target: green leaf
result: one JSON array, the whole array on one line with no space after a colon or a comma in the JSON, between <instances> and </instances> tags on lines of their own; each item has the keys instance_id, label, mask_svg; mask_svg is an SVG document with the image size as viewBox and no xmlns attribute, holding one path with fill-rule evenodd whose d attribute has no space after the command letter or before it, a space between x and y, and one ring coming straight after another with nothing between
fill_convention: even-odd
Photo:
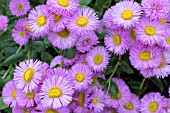
<instances>
[{"instance_id":1,"label":"green leaf","mask_svg":"<svg viewBox=\"0 0 170 113\"><path fill-rule=\"evenodd\" d=\"M79 4L81 5L85 5L86 6L91 3L92 0L79 0Z\"/></svg>"},{"instance_id":2,"label":"green leaf","mask_svg":"<svg viewBox=\"0 0 170 113\"><path fill-rule=\"evenodd\" d=\"M97 79L100 85L105 86L107 85L106 80L104 78L98 77Z\"/></svg>"},{"instance_id":3,"label":"green leaf","mask_svg":"<svg viewBox=\"0 0 170 113\"><path fill-rule=\"evenodd\" d=\"M45 51L42 51L41 54L41 60L45 62L50 63L51 62L53 58L51 54Z\"/></svg>"},{"instance_id":4,"label":"green leaf","mask_svg":"<svg viewBox=\"0 0 170 113\"><path fill-rule=\"evenodd\" d=\"M110 81L110 86L109 91L111 95L116 97L117 98L118 98L118 94L119 92L117 84L111 80Z\"/></svg>"},{"instance_id":5,"label":"green leaf","mask_svg":"<svg viewBox=\"0 0 170 113\"><path fill-rule=\"evenodd\" d=\"M133 74L134 73L132 69L129 65L129 64L122 60L121 59L120 64L121 62L122 72L125 72L129 74Z\"/></svg>"},{"instance_id":6,"label":"green leaf","mask_svg":"<svg viewBox=\"0 0 170 113\"><path fill-rule=\"evenodd\" d=\"M1 64L0 65L0 66L4 66L16 63L20 61L24 60L25 56L26 56L26 52L24 51L17 54L14 54L10 56Z\"/></svg>"},{"instance_id":7,"label":"green leaf","mask_svg":"<svg viewBox=\"0 0 170 113\"><path fill-rule=\"evenodd\" d=\"M159 79L155 77L152 77L151 80L160 90L162 92L164 88L163 85L162 81Z\"/></svg>"},{"instance_id":8,"label":"green leaf","mask_svg":"<svg viewBox=\"0 0 170 113\"><path fill-rule=\"evenodd\" d=\"M41 41L32 41L32 47L36 50L38 50L38 52L44 51L45 49L44 43Z\"/></svg>"},{"instance_id":9,"label":"green leaf","mask_svg":"<svg viewBox=\"0 0 170 113\"><path fill-rule=\"evenodd\" d=\"M0 110L3 110L9 106L6 106L3 102L2 97L0 97Z\"/></svg>"},{"instance_id":10,"label":"green leaf","mask_svg":"<svg viewBox=\"0 0 170 113\"><path fill-rule=\"evenodd\" d=\"M65 55L68 59L70 59L74 57L76 50L76 48L74 47L68 50L67 51Z\"/></svg>"}]
</instances>

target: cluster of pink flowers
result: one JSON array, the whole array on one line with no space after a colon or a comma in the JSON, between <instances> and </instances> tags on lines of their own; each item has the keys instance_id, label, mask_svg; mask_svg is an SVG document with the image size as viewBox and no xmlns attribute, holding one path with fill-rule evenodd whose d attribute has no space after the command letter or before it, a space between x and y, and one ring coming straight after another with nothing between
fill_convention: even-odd
<instances>
[{"instance_id":1,"label":"cluster of pink flowers","mask_svg":"<svg viewBox=\"0 0 170 113\"><path fill-rule=\"evenodd\" d=\"M131 0L122 1L109 8L105 13L102 20L99 20L97 15L93 9L87 7L85 8L80 7L78 0L47 0L46 6L45 4L37 6L30 11L30 4L28 0L11 0L9 7L13 15L21 18L17 22L15 26L12 30L12 36L15 42L21 46L26 45L30 39L35 40L47 36L50 43L55 47L59 49L64 50L76 47L76 51L74 57L71 59L58 55L52 61L50 65L44 62L37 60L27 60L19 63L14 70L14 78L6 84L3 89L2 96L4 103L12 108L13 113L68 113L72 112L77 113L111 113L115 112L122 113L165 113L168 109L168 99L157 92L152 92L145 95L141 99L131 92L125 81L119 78L111 78L118 85L118 98L106 92L108 90L99 85L97 78L100 77L105 78L103 71L107 68L111 55L122 55L129 51L129 59L133 67L140 71L141 74L146 78L154 76L161 78L167 77L170 73L170 28L169 24L170 18L170 2L167 0L143 0L141 5ZM0 30L7 30L8 19L4 16L0 16L1 23ZM104 46L99 46L99 39L96 34L95 31L99 33L108 32L104 38ZM22 16L26 15L29 10L28 17L21 17ZM56 64L60 67L55 68Z\"/></svg>"},{"instance_id":2,"label":"cluster of pink flowers","mask_svg":"<svg viewBox=\"0 0 170 113\"><path fill-rule=\"evenodd\" d=\"M168 108L168 99L163 96L159 93L155 93L153 92L145 95L141 100L134 94L130 90L126 83L122 79L118 78L111 78L117 84L119 92L117 97L108 93L107 95L107 88L102 90L102 86L97 82L97 77L105 78L103 74L99 72L93 72L87 65L83 64L77 59L75 64L69 69L60 67L54 68L53 69L46 63L37 60L35 61L31 60L27 60L19 63L16 67L14 71L14 78L5 85L2 92L2 96L4 103L12 108L13 113L72 113L70 112L79 113L110 113L114 112L123 113L140 113L138 112L145 113L165 113Z\"/></svg>"}]
</instances>

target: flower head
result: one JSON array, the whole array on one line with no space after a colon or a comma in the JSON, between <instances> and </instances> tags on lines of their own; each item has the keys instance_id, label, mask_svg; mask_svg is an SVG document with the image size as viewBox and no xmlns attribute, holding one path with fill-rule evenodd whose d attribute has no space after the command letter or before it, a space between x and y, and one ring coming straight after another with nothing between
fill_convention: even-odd
<instances>
[{"instance_id":1,"label":"flower head","mask_svg":"<svg viewBox=\"0 0 170 113\"><path fill-rule=\"evenodd\" d=\"M143 0L142 3L142 9L143 9L146 16L153 20L153 19L156 20L166 17L166 16L170 11L169 7L167 6L170 6L170 2L169 4L168 0Z\"/></svg>"},{"instance_id":2,"label":"flower head","mask_svg":"<svg viewBox=\"0 0 170 113\"><path fill-rule=\"evenodd\" d=\"M52 20L53 22L53 16L49 11L48 6L44 5L40 5L38 6L34 8L36 9L31 10L28 16L29 22L28 20L28 24L30 28L36 35L43 36L48 33L48 32L50 28L50 26L49 26L51 22Z\"/></svg>"},{"instance_id":3,"label":"flower head","mask_svg":"<svg viewBox=\"0 0 170 113\"><path fill-rule=\"evenodd\" d=\"M83 53L87 51L87 52L90 51L94 44L95 46L98 42L98 38L94 32L91 33L87 35L88 34L86 34L80 37L79 38L77 43L76 44L76 48L78 51Z\"/></svg>"},{"instance_id":4,"label":"flower head","mask_svg":"<svg viewBox=\"0 0 170 113\"><path fill-rule=\"evenodd\" d=\"M85 65L81 64L74 64L76 65L72 66L71 70L69 71L71 79L71 80L73 83L73 87L77 90L87 89L89 84L92 82L92 73L90 69Z\"/></svg>"},{"instance_id":5,"label":"flower head","mask_svg":"<svg viewBox=\"0 0 170 113\"><path fill-rule=\"evenodd\" d=\"M15 42L20 45L22 46L27 44L30 36L28 32L27 33L25 26L24 28L23 23L24 19L20 19L20 21L19 19L16 25L12 30L12 36Z\"/></svg>"},{"instance_id":6,"label":"flower head","mask_svg":"<svg viewBox=\"0 0 170 113\"><path fill-rule=\"evenodd\" d=\"M31 59L32 60L27 60L19 63L19 66L16 66L15 70L14 71L14 82L16 86L17 89L21 90L26 93L31 92L38 87L39 83L40 83L42 78L42 74L40 70L41 68L42 62L38 61L39 60L34 61Z\"/></svg>"},{"instance_id":7,"label":"flower head","mask_svg":"<svg viewBox=\"0 0 170 113\"><path fill-rule=\"evenodd\" d=\"M9 21L7 17L2 15L0 15L0 32L2 30L6 31L7 29L8 23Z\"/></svg>"},{"instance_id":8,"label":"flower head","mask_svg":"<svg viewBox=\"0 0 170 113\"><path fill-rule=\"evenodd\" d=\"M165 33L165 26L160 23L162 22L158 21L150 20L149 19L144 17L144 19L143 17L138 25L136 25L135 33L136 31L137 40L138 40L143 43L143 44L152 46L156 44L158 44L162 41L162 37L164 37Z\"/></svg>"},{"instance_id":9,"label":"flower head","mask_svg":"<svg viewBox=\"0 0 170 113\"><path fill-rule=\"evenodd\" d=\"M149 93L145 95L144 96L141 100L140 107L140 112L143 113L166 113L166 109L168 105L168 102L166 98L159 93Z\"/></svg>"},{"instance_id":10,"label":"flower head","mask_svg":"<svg viewBox=\"0 0 170 113\"><path fill-rule=\"evenodd\" d=\"M117 29L119 30L109 30L108 34L104 39L105 45L107 49L117 55L121 55L125 53L128 48L127 41L127 32L121 31L121 29Z\"/></svg>"},{"instance_id":11,"label":"flower head","mask_svg":"<svg viewBox=\"0 0 170 113\"><path fill-rule=\"evenodd\" d=\"M14 83L12 79L11 81L7 82L4 87L2 91L2 96L3 102L7 105L11 107L16 107L17 106L16 95L18 91L16 88Z\"/></svg>"},{"instance_id":12,"label":"flower head","mask_svg":"<svg viewBox=\"0 0 170 113\"><path fill-rule=\"evenodd\" d=\"M96 14L92 9L88 8L78 8L80 9L76 12L78 13L75 13L73 17L70 18L70 21L67 26L70 32L73 32L71 33L81 36L79 35L88 34L89 32L93 32L92 31L97 29L99 24L98 18Z\"/></svg>"},{"instance_id":13,"label":"flower head","mask_svg":"<svg viewBox=\"0 0 170 113\"><path fill-rule=\"evenodd\" d=\"M96 46L98 47L94 47L91 51L88 52L90 53L87 53L86 62L87 60L87 65L91 68L93 68L91 69L97 72L102 72L107 66L109 62L109 59L110 55L107 51L106 48L105 48L101 46Z\"/></svg>"},{"instance_id":14,"label":"flower head","mask_svg":"<svg viewBox=\"0 0 170 113\"><path fill-rule=\"evenodd\" d=\"M21 16L25 15L29 10L30 8L30 2L27 0L16 0L18 1L14 0L11 0L9 4L9 7L13 15L18 16L16 17Z\"/></svg>"},{"instance_id":15,"label":"flower head","mask_svg":"<svg viewBox=\"0 0 170 113\"><path fill-rule=\"evenodd\" d=\"M130 49L130 56L129 58L131 63L136 69L140 70L145 69L158 67L159 63L160 64L162 57L162 52L161 48L160 48L157 46L152 46L154 47L149 46L145 46L140 43L137 44Z\"/></svg>"},{"instance_id":16,"label":"flower head","mask_svg":"<svg viewBox=\"0 0 170 113\"><path fill-rule=\"evenodd\" d=\"M141 14L142 14L142 9L140 5L136 2L135 2L132 0L124 0L126 1L122 1L118 3L115 5L113 10L112 11L111 15L113 19L113 22L120 26L124 27L126 29L132 27L134 27L136 24L137 23L139 22Z\"/></svg>"},{"instance_id":17,"label":"flower head","mask_svg":"<svg viewBox=\"0 0 170 113\"><path fill-rule=\"evenodd\" d=\"M66 106L71 102L73 93L74 93L74 91L71 84L68 82L70 81L65 78L66 77L60 76L53 76L53 77L46 79L45 79L43 83L39 94L41 99L41 103L43 107L47 108L51 108L56 109L61 107Z\"/></svg>"}]
</instances>

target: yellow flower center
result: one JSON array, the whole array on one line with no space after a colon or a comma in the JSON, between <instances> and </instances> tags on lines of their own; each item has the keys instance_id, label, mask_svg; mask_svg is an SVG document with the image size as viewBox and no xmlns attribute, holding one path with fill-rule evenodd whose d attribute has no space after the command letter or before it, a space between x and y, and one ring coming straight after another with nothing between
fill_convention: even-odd
<instances>
[{"instance_id":1,"label":"yellow flower center","mask_svg":"<svg viewBox=\"0 0 170 113\"><path fill-rule=\"evenodd\" d=\"M97 78L93 77L92 80L93 80L92 84L96 85L97 81Z\"/></svg>"},{"instance_id":2,"label":"yellow flower center","mask_svg":"<svg viewBox=\"0 0 170 113\"><path fill-rule=\"evenodd\" d=\"M47 113L59 113L59 112L53 109L48 109L44 112Z\"/></svg>"},{"instance_id":3,"label":"yellow flower center","mask_svg":"<svg viewBox=\"0 0 170 113\"><path fill-rule=\"evenodd\" d=\"M124 10L122 13L122 17L124 20L128 20L132 19L133 15L133 12L130 10Z\"/></svg>"},{"instance_id":4,"label":"yellow flower center","mask_svg":"<svg viewBox=\"0 0 170 113\"><path fill-rule=\"evenodd\" d=\"M33 99L35 97L35 93L33 92L31 93L29 92L23 95L30 99Z\"/></svg>"},{"instance_id":5,"label":"yellow flower center","mask_svg":"<svg viewBox=\"0 0 170 113\"><path fill-rule=\"evenodd\" d=\"M166 39L166 43L170 45L170 37Z\"/></svg>"},{"instance_id":6,"label":"yellow flower center","mask_svg":"<svg viewBox=\"0 0 170 113\"><path fill-rule=\"evenodd\" d=\"M158 103L156 102L151 102L148 107L149 111L151 112L155 112L158 108Z\"/></svg>"},{"instance_id":7,"label":"yellow flower center","mask_svg":"<svg viewBox=\"0 0 170 113\"><path fill-rule=\"evenodd\" d=\"M158 67L159 68L163 68L164 67L163 63L166 62L165 56L164 58L163 56L160 64Z\"/></svg>"},{"instance_id":8,"label":"yellow flower center","mask_svg":"<svg viewBox=\"0 0 170 113\"><path fill-rule=\"evenodd\" d=\"M81 92L78 96L78 102L79 106L83 106L84 102L84 98L85 96L84 92Z\"/></svg>"},{"instance_id":9,"label":"yellow flower center","mask_svg":"<svg viewBox=\"0 0 170 113\"><path fill-rule=\"evenodd\" d=\"M32 33L32 31L29 25L27 23L25 26L26 30L30 33Z\"/></svg>"},{"instance_id":10,"label":"yellow flower center","mask_svg":"<svg viewBox=\"0 0 170 113\"><path fill-rule=\"evenodd\" d=\"M94 63L98 65L102 63L103 59L103 56L100 54L96 54L96 56L94 58Z\"/></svg>"},{"instance_id":11,"label":"yellow flower center","mask_svg":"<svg viewBox=\"0 0 170 113\"><path fill-rule=\"evenodd\" d=\"M47 21L46 17L43 15L39 15L41 16L38 16L37 21L39 27L40 25L40 27L45 25Z\"/></svg>"},{"instance_id":12,"label":"yellow flower center","mask_svg":"<svg viewBox=\"0 0 170 113\"><path fill-rule=\"evenodd\" d=\"M166 20L167 19L163 18L162 17L161 22L163 25L166 25Z\"/></svg>"},{"instance_id":13,"label":"yellow flower center","mask_svg":"<svg viewBox=\"0 0 170 113\"><path fill-rule=\"evenodd\" d=\"M61 19L63 17L56 14L54 16L54 22L59 22Z\"/></svg>"},{"instance_id":14,"label":"yellow flower center","mask_svg":"<svg viewBox=\"0 0 170 113\"><path fill-rule=\"evenodd\" d=\"M23 9L23 5L22 4L18 4L16 8L18 9L16 10L22 11Z\"/></svg>"},{"instance_id":15,"label":"yellow flower center","mask_svg":"<svg viewBox=\"0 0 170 113\"><path fill-rule=\"evenodd\" d=\"M62 90L60 88L56 87L52 88L51 88L48 93L48 97L51 98L59 98L62 94Z\"/></svg>"},{"instance_id":16,"label":"yellow flower center","mask_svg":"<svg viewBox=\"0 0 170 113\"><path fill-rule=\"evenodd\" d=\"M111 98L114 100L116 100L114 99L119 100L122 96L121 92L119 92L118 95L117 99L116 97L112 95L111 94Z\"/></svg>"},{"instance_id":17,"label":"yellow flower center","mask_svg":"<svg viewBox=\"0 0 170 113\"><path fill-rule=\"evenodd\" d=\"M152 36L156 34L156 29L154 27L150 26L146 26L145 29L145 33L150 36Z\"/></svg>"},{"instance_id":18,"label":"yellow flower center","mask_svg":"<svg viewBox=\"0 0 170 113\"><path fill-rule=\"evenodd\" d=\"M12 98L15 99L16 99L16 97L17 89L14 89L12 93Z\"/></svg>"},{"instance_id":19,"label":"yellow flower center","mask_svg":"<svg viewBox=\"0 0 170 113\"><path fill-rule=\"evenodd\" d=\"M136 41L136 34L134 29L135 28L131 29L130 34L131 38L135 41Z\"/></svg>"},{"instance_id":20,"label":"yellow flower center","mask_svg":"<svg viewBox=\"0 0 170 113\"><path fill-rule=\"evenodd\" d=\"M124 105L124 109L125 108L128 110L132 110L134 107L132 103L131 102L129 103Z\"/></svg>"},{"instance_id":21,"label":"yellow flower center","mask_svg":"<svg viewBox=\"0 0 170 113\"><path fill-rule=\"evenodd\" d=\"M113 37L113 43L118 46L119 45L121 44L121 38L119 34L115 34Z\"/></svg>"},{"instance_id":22,"label":"yellow flower center","mask_svg":"<svg viewBox=\"0 0 170 113\"><path fill-rule=\"evenodd\" d=\"M24 73L23 77L24 81L28 83L29 82L33 79L34 73L34 68L28 68Z\"/></svg>"},{"instance_id":23,"label":"yellow flower center","mask_svg":"<svg viewBox=\"0 0 170 113\"><path fill-rule=\"evenodd\" d=\"M20 35L23 39L25 36L25 32L24 31L20 31Z\"/></svg>"},{"instance_id":24,"label":"yellow flower center","mask_svg":"<svg viewBox=\"0 0 170 113\"><path fill-rule=\"evenodd\" d=\"M93 100L93 102L95 105L98 104L98 98L96 96Z\"/></svg>"},{"instance_id":25,"label":"yellow flower center","mask_svg":"<svg viewBox=\"0 0 170 113\"><path fill-rule=\"evenodd\" d=\"M86 65L88 63L84 61L81 63Z\"/></svg>"},{"instance_id":26,"label":"yellow flower center","mask_svg":"<svg viewBox=\"0 0 170 113\"><path fill-rule=\"evenodd\" d=\"M79 17L76 21L76 24L81 27L85 27L89 22L88 18L81 16L83 17Z\"/></svg>"},{"instance_id":27,"label":"yellow flower center","mask_svg":"<svg viewBox=\"0 0 170 113\"><path fill-rule=\"evenodd\" d=\"M150 52L148 51L143 51L145 52L141 52L139 55L139 58L144 61L148 61L152 59L150 56Z\"/></svg>"},{"instance_id":28,"label":"yellow flower center","mask_svg":"<svg viewBox=\"0 0 170 113\"><path fill-rule=\"evenodd\" d=\"M59 5L65 7L67 7L69 5L69 1L67 0L57 0Z\"/></svg>"},{"instance_id":29,"label":"yellow flower center","mask_svg":"<svg viewBox=\"0 0 170 113\"><path fill-rule=\"evenodd\" d=\"M57 33L59 37L60 36L62 38L69 38L67 37L71 34L70 33L67 29L64 29L64 30Z\"/></svg>"},{"instance_id":30,"label":"yellow flower center","mask_svg":"<svg viewBox=\"0 0 170 113\"><path fill-rule=\"evenodd\" d=\"M30 113L30 110L26 108L25 108L21 110L23 111L21 112L26 113Z\"/></svg>"},{"instance_id":31,"label":"yellow flower center","mask_svg":"<svg viewBox=\"0 0 170 113\"><path fill-rule=\"evenodd\" d=\"M75 80L78 82L83 82L85 77L84 78L84 74L82 73L77 73L75 76Z\"/></svg>"}]
</instances>

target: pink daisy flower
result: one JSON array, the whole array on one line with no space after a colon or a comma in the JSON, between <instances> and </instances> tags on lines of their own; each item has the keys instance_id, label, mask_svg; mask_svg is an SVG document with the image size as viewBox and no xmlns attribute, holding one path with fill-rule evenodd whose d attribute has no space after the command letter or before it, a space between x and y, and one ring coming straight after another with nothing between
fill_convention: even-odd
<instances>
[{"instance_id":1,"label":"pink daisy flower","mask_svg":"<svg viewBox=\"0 0 170 113\"><path fill-rule=\"evenodd\" d=\"M109 62L109 59L110 55L107 51L103 46L96 46L98 47L94 47L91 51L88 52L90 53L87 53L86 62L87 60L87 65L91 68L96 72L102 72L107 66Z\"/></svg>"},{"instance_id":2,"label":"pink daisy flower","mask_svg":"<svg viewBox=\"0 0 170 113\"><path fill-rule=\"evenodd\" d=\"M168 102L166 98L159 93L149 93L145 95L144 96L141 100L140 107L140 112L143 113L166 113L166 109L168 105Z\"/></svg>"},{"instance_id":3,"label":"pink daisy flower","mask_svg":"<svg viewBox=\"0 0 170 113\"><path fill-rule=\"evenodd\" d=\"M13 82L13 80L12 80L8 82L7 82L4 87L2 91L2 96L3 102L7 105L11 107L16 107L17 106L16 95L18 91L17 90Z\"/></svg>"},{"instance_id":4,"label":"pink daisy flower","mask_svg":"<svg viewBox=\"0 0 170 113\"><path fill-rule=\"evenodd\" d=\"M54 32L58 32L64 30L66 25L68 22L69 21L67 17L57 13L53 10L56 8L50 6L50 9L49 7L51 14L52 12L53 17L53 21L51 21L50 26L50 30Z\"/></svg>"},{"instance_id":5,"label":"pink daisy flower","mask_svg":"<svg viewBox=\"0 0 170 113\"><path fill-rule=\"evenodd\" d=\"M111 15L114 9L114 6L113 6L107 10L106 11L104 14L103 19L102 19L104 23L107 28L116 29L119 27L113 20L113 17Z\"/></svg>"},{"instance_id":6,"label":"pink daisy flower","mask_svg":"<svg viewBox=\"0 0 170 113\"><path fill-rule=\"evenodd\" d=\"M91 32L91 33L83 35L84 36L79 37L78 42L76 44L76 49L80 52L85 53L83 52L87 52L91 50L91 47L92 49L94 44L95 46L98 42L98 38L94 32Z\"/></svg>"},{"instance_id":7,"label":"pink daisy flower","mask_svg":"<svg viewBox=\"0 0 170 113\"><path fill-rule=\"evenodd\" d=\"M29 12L30 6L30 2L27 0L16 0L18 1L14 0L11 0L9 4L9 9L11 10L12 14L18 17L18 16L22 16L26 14L27 14L28 10Z\"/></svg>"},{"instance_id":8,"label":"pink daisy flower","mask_svg":"<svg viewBox=\"0 0 170 113\"><path fill-rule=\"evenodd\" d=\"M97 29L99 24L98 17L94 11L92 9L88 8L79 8L77 12L77 13L74 14L74 16L69 18L70 21L67 26L70 32L73 32L71 33L81 36L79 35L88 34L89 32L93 32L92 31Z\"/></svg>"},{"instance_id":9,"label":"pink daisy flower","mask_svg":"<svg viewBox=\"0 0 170 113\"><path fill-rule=\"evenodd\" d=\"M44 80L45 79L49 77L51 77L53 71L50 67L45 61L44 63L42 63L40 70L40 71L42 74L42 83Z\"/></svg>"},{"instance_id":10,"label":"pink daisy flower","mask_svg":"<svg viewBox=\"0 0 170 113\"><path fill-rule=\"evenodd\" d=\"M65 77L59 76L57 77L55 76L52 77L48 79L45 79L41 88L41 90L39 94L41 99L41 103L44 108L51 108L56 109L61 107L66 106L71 102L73 93L74 93L74 91L71 84L70 85L69 79L68 81Z\"/></svg>"},{"instance_id":11,"label":"pink daisy flower","mask_svg":"<svg viewBox=\"0 0 170 113\"><path fill-rule=\"evenodd\" d=\"M117 109L110 107L105 107L103 111L99 113L118 113L117 110Z\"/></svg>"},{"instance_id":12,"label":"pink daisy flower","mask_svg":"<svg viewBox=\"0 0 170 113\"><path fill-rule=\"evenodd\" d=\"M16 25L12 30L12 36L15 42L21 46L26 45L28 43L30 35L29 34L26 30L22 24L24 23L22 23L23 19L22 19L18 20L18 21Z\"/></svg>"},{"instance_id":13,"label":"pink daisy flower","mask_svg":"<svg viewBox=\"0 0 170 113\"><path fill-rule=\"evenodd\" d=\"M158 67L154 69L155 73L157 78L163 78L167 77L170 73L170 64L169 66L170 62L170 55L169 51L164 51L161 62Z\"/></svg>"},{"instance_id":14,"label":"pink daisy flower","mask_svg":"<svg viewBox=\"0 0 170 113\"><path fill-rule=\"evenodd\" d=\"M164 36L165 34L165 26L160 23L162 22L158 21L150 20L149 19L144 17L144 19L143 17L138 25L136 25L135 33L136 31L137 40L141 41L144 44L152 46L156 44L159 44Z\"/></svg>"},{"instance_id":15,"label":"pink daisy flower","mask_svg":"<svg viewBox=\"0 0 170 113\"><path fill-rule=\"evenodd\" d=\"M48 32L50 28L50 26L49 26L51 22L52 20L53 22L53 16L49 11L48 6L44 5L40 5L38 6L34 8L36 9L31 10L28 16L29 22L28 20L28 24L30 28L36 35L43 36L48 33Z\"/></svg>"},{"instance_id":16,"label":"pink daisy flower","mask_svg":"<svg viewBox=\"0 0 170 113\"><path fill-rule=\"evenodd\" d=\"M31 92L25 93L20 90L17 92L16 98L18 105L19 106L23 108L26 107L26 108L33 107L39 103L40 101L40 99L38 93L38 87L37 89Z\"/></svg>"},{"instance_id":17,"label":"pink daisy flower","mask_svg":"<svg viewBox=\"0 0 170 113\"><path fill-rule=\"evenodd\" d=\"M6 31L7 29L8 23L9 21L7 16L0 15L0 32L2 30Z\"/></svg>"},{"instance_id":18,"label":"pink daisy flower","mask_svg":"<svg viewBox=\"0 0 170 113\"><path fill-rule=\"evenodd\" d=\"M97 88L95 88L94 87L93 92L89 99L89 106L87 107L91 108L89 109L95 112L93 113L98 113L102 111L103 111L104 107L105 107L104 100L104 92L101 90Z\"/></svg>"},{"instance_id":19,"label":"pink daisy flower","mask_svg":"<svg viewBox=\"0 0 170 113\"><path fill-rule=\"evenodd\" d=\"M57 65L61 66L61 68L64 62L64 57L59 55L60 56L57 56L51 61L50 66L52 68L56 66Z\"/></svg>"},{"instance_id":20,"label":"pink daisy flower","mask_svg":"<svg viewBox=\"0 0 170 113\"><path fill-rule=\"evenodd\" d=\"M129 101L131 97L131 93L129 88L123 80L118 78L113 78L112 80L117 84L119 92L118 94L118 98L117 98L114 96L113 96L110 94L107 95L105 101L106 105L110 107L117 108L119 106L123 105Z\"/></svg>"},{"instance_id":21,"label":"pink daisy flower","mask_svg":"<svg viewBox=\"0 0 170 113\"><path fill-rule=\"evenodd\" d=\"M140 101L139 96L138 98L135 94L131 94L131 100L130 98L129 102L126 103L117 108L118 109L118 113L139 113L140 103Z\"/></svg>"},{"instance_id":22,"label":"pink daisy flower","mask_svg":"<svg viewBox=\"0 0 170 113\"><path fill-rule=\"evenodd\" d=\"M17 89L21 90L26 93L31 92L38 87L38 86L41 81L42 77L42 73L40 72L41 68L42 62L37 60L35 61L34 62L31 58L31 60L27 60L19 63L19 66L16 66L15 70L14 71L14 82L16 86Z\"/></svg>"},{"instance_id":23,"label":"pink daisy flower","mask_svg":"<svg viewBox=\"0 0 170 113\"><path fill-rule=\"evenodd\" d=\"M108 34L104 39L105 45L107 49L117 55L121 55L125 53L128 48L127 41L127 32L123 31L120 29L116 30L109 30Z\"/></svg>"},{"instance_id":24,"label":"pink daisy flower","mask_svg":"<svg viewBox=\"0 0 170 113\"><path fill-rule=\"evenodd\" d=\"M87 65L87 63L86 58L87 54L80 54L78 59L76 60L75 64L81 63L82 64Z\"/></svg>"},{"instance_id":25,"label":"pink daisy flower","mask_svg":"<svg viewBox=\"0 0 170 113\"><path fill-rule=\"evenodd\" d=\"M68 70L67 70L63 68L59 67L58 68L54 68L53 71L54 71L54 75L52 76L59 76L68 77Z\"/></svg>"},{"instance_id":26,"label":"pink daisy flower","mask_svg":"<svg viewBox=\"0 0 170 113\"><path fill-rule=\"evenodd\" d=\"M17 107L13 107L12 109L12 113L34 113L32 112L37 113L35 112L34 111L32 108L25 108Z\"/></svg>"},{"instance_id":27,"label":"pink daisy flower","mask_svg":"<svg viewBox=\"0 0 170 113\"><path fill-rule=\"evenodd\" d=\"M153 19L156 20L160 19L166 16L170 11L169 7L167 6L170 6L170 2L169 4L168 0L143 0L142 3L142 8L144 11L145 15L151 19L152 21Z\"/></svg>"},{"instance_id":28,"label":"pink daisy flower","mask_svg":"<svg viewBox=\"0 0 170 113\"><path fill-rule=\"evenodd\" d=\"M69 70L70 78L73 84L74 89L78 90L87 89L89 84L92 82L92 73L90 69L85 65L81 64L74 64L76 65L72 66L71 70Z\"/></svg>"},{"instance_id":29,"label":"pink daisy flower","mask_svg":"<svg viewBox=\"0 0 170 113\"><path fill-rule=\"evenodd\" d=\"M121 26L126 29L132 27L134 27L136 24L137 23L139 22L142 12L141 6L136 2L135 2L132 0L124 0L126 1L122 1L118 3L115 5L113 10L112 11L111 15L113 19L113 22L118 25Z\"/></svg>"},{"instance_id":30,"label":"pink daisy flower","mask_svg":"<svg viewBox=\"0 0 170 113\"><path fill-rule=\"evenodd\" d=\"M56 0L58 1L54 0L47 0L47 5L50 5L54 7L54 11L58 14L61 15L68 16L74 13L76 12L74 11L77 11L79 5L78 0Z\"/></svg>"},{"instance_id":31,"label":"pink daisy flower","mask_svg":"<svg viewBox=\"0 0 170 113\"><path fill-rule=\"evenodd\" d=\"M58 48L63 50L68 49L74 46L77 40L77 36L68 31L68 30L66 27L65 29L61 31L56 33L57 32L50 32L48 35L48 39L52 44L54 46Z\"/></svg>"},{"instance_id":32,"label":"pink daisy flower","mask_svg":"<svg viewBox=\"0 0 170 113\"><path fill-rule=\"evenodd\" d=\"M165 32L165 37L161 39L163 40L159 43L159 45L169 51L170 49L170 28L167 28Z\"/></svg>"},{"instance_id":33,"label":"pink daisy flower","mask_svg":"<svg viewBox=\"0 0 170 113\"><path fill-rule=\"evenodd\" d=\"M162 52L161 48L160 48L157 46L149 47L151 46L145 46L140 43L137 44L130 49L130 54L129 58L131 63L136 69L141 70L145 69L158 67L161 61L162 57Z\"/></svg>"},{"instance_id":34,"label":"pink daisy flower","mask_svg":"<svg viewBox=\"0 0 170 113\"><path fill-rule=\"evenodd\" d=\"M73 109L74 113L89 113L89 109L87 108L88 106L88 99L90 96L90 95L92 91L90 86L89 88L88 88L85 90L79 91L75 91L74 95L73 96L73 97L75 101L74 100L72 104L74 104L74 107L73 105L74 109L74 111Z\"/></svg>"}]
</instances>

